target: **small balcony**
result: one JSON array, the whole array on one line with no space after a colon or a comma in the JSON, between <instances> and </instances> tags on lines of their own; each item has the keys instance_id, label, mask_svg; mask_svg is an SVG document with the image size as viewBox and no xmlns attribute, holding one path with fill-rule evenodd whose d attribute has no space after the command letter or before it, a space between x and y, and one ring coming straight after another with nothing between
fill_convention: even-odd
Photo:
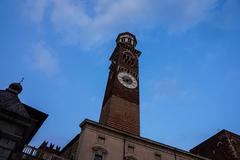
<instances>
[{"instance_id":1,"label":"small balcony","mask_svg":"<svg viewBox=\"0 0 240 160\"><path fill-rule=\"evenodd\" d=\"M37 148L27 145L26 145L23 150L22 153L22 160L69 160L71 159L67 159L55 154L46 152Z\"/></svg>"}]
</instances>

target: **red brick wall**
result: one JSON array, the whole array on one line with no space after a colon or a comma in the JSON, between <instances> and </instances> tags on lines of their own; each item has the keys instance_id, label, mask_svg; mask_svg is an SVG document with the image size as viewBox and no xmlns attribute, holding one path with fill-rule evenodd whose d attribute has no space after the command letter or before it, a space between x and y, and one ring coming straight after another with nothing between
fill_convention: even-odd
<instances>
[{"instance_id":1,"label":"red brick wall","mask_svg":"<svg viewBox=\"0 0 240 160\"><path fill-rule=\"evenodd\" d=\"M140 133L140 128L139 123L140 125L139 118L139 107L137 104L126 101L126 100L119 97L113 95L102 109L102 117L100 123L107 125L116 129L118 129L135 135L139 135Z\"/></svg>"},{"instance_id":2,"label":"red brick wall","mask_svg":"<svg viewBox=\"0 0 240 160\"><path fill-rule=\"evenodd\" d=\"M135 49L131 47L132 51L129 51L129 48L126 48L126 46L117 45L112 56L111 57L112 63L110 67L109 77L108 80L104 98L102 108L100 119L100 123L135 135L140 135L139 107L139 91L138 68L139 70L138 61L138 56ZM134 89L130 89L125 87L119 82L117 77L119 72L123 71L118 69L121 68L126 72L127 72L136 78L138 82L138 86ZM123 60L123 54L125 54L125 51L129 52L135 60L133 65L126 64Z\"/></svg>"}]
</instances>

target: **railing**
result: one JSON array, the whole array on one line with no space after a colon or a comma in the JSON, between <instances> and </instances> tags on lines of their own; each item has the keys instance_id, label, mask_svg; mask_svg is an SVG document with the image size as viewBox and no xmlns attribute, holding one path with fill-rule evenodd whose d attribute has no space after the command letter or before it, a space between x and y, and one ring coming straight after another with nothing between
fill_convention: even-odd
<instances>
[{"instance_id":1,"label":"railing","mask_svg":"<svg viewBox=\"0 0 240 160\"><path fill-rule=\"evenodd\" d=\"M40 158L46 160L70 160L65 158L64 158L60 156L53 154L44 152L39 149L36 148L31 146L26 145L23 150L22 153L22 159L25 160L34 160Z\"/></svg>"},{"instance_id":2,"label":"railing","mask_svg":"<svg viewBox=\"0 0 240 160\"><path fill-rule=\"evenodd\" d=\"M25 146L22 152L24 156L25 155L35 157L37 157L40 151L36 148L31 146Z\"/></svg>"}]
</instances>

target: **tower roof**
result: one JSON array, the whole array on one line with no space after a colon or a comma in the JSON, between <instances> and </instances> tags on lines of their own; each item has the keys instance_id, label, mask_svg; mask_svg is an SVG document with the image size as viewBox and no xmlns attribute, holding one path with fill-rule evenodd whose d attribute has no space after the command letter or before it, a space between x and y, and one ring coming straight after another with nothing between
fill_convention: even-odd
<instances>
[{"instance_id":1,"label":"tower roof","mask_svg":"<svg viewBox=\"0 0 240 160\"><path fill-rule=\"evenodd\" d=\"M17 94L21 93L23 88L22 87L20 83L14 83L16 82L12 83L11 83L7 89L7 90L16 94Z\"/></svg>"}]
</instances>

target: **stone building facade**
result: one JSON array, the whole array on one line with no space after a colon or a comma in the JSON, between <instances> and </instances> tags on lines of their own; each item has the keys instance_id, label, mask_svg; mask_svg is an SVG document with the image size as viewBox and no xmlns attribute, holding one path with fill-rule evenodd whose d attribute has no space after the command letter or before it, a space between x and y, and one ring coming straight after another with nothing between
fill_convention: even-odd
<instances>
[{"instance_id":1,"label":"stone building facade","mask_svg":"<svg viewBox=\"0 0 240 160\"><path fill-rule=\"evenodd\" d=\"M207 158L202 157L177 148L173 147L145 138L124 132L118 130L111 127L106 126L90 120L85 120L81 125L82 130L81 135L79 138L79 147L77 153L77 160L86 160L88 159L93 160L97 159L110 160L125 160L123 159L130 160L207 160Z\"/></svg>"},{"instance_id":2,"label":"stone building facade","mask_svg":"<svg viewBox=\"0 0 240 160\"><path fill-rule=\"evenodd\" d=\"M15 160L20 159L22 150L25 144L28 144L46 119L48 115L29 106L21 102L19 98L18 99L18 94L22 92L22 87L20 83L13 83L5 90L0 90L0 160Z\"/></svg>"}]
</instances>

